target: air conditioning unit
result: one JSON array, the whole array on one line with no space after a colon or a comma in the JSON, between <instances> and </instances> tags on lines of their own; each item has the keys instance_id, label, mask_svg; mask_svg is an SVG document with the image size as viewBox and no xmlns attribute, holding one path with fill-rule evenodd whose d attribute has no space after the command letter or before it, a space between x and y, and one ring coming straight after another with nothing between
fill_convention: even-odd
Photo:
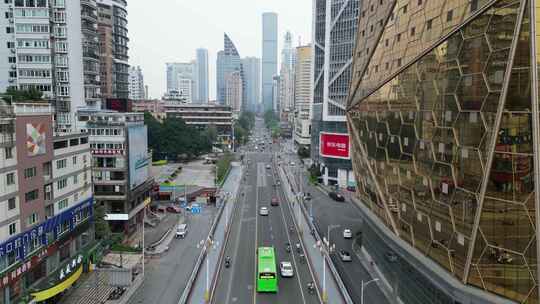
<instances>
[{"instance_id":1,"label":"air conditioning unit","mask_svg":"<svg viewBox=\"0 0 540 304\"><path fill-rule=\"evenodd\" d=\"M12 64L11 67L12 69L16 69L17 67L17 65L16 64Z\"/></svg>"},{"instance_id":2,"label":"air conditioning unit","mask_svg":"<svg viewBox=\"0 0 540 304\"><path fill-rule=\"evenodd\" d=\"M12 53L16 53L16 49L14 48L12 48L10 49Z\"/></svg>"},{"instance_id":3,"label":"air conditioning unit","mask_svg":"<svg viewBox=\"0 0 540 304\"><path fill-rule=\"evenodd\" d=\"M9 22L12 23L14 23L14 18L9 18Z\"/></svg>"},{"instance_id":4,"label":"air conditioning unit","mask_svg":"<svg viewBox=\"0 0 540 304\"><path fill-rule=\"evenodd\" d=\"M16 82L15 81L15 79L13 78L11 78L7 81L10 83Z\"/></svg>"}]
</instances>

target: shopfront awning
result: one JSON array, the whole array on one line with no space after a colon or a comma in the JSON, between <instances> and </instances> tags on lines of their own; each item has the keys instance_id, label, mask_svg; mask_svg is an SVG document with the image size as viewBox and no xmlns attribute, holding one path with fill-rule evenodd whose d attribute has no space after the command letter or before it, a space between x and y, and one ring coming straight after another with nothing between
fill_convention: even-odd
<instances>
[{"instance_id":1,"label":"shopfront awning","mask_svg":"<svg viewBox=\"0 0 540 304\"><path fill-rule=\"evenodd\" d=\"M74 272L66 279L54 286L50 288L37 292L31 294L34 301L39 302L44 301L53 297L57 295L72 286L80 277L83 271L83 266L79 265L78 269Z\"/></svg>"}]
</instances>

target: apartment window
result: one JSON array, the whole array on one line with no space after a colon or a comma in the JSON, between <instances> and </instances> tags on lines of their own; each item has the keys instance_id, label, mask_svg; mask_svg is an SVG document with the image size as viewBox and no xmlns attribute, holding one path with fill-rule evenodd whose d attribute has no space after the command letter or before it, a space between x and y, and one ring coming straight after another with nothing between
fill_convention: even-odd
<instances>
[{"instance_id":1,"label":"apartment window","mask_svg":"<svg viewBox=\"0 0 540 304\"><path fill-rule=\"evenodd\" d=\"M16 222L12 223L9 226L9 234L10 236L15 234L17 233Z\"/></svg>"},{"instance_id":2,"label":"apartment window","mask_svg":"<svg viewBox=\"0 0 540 304\"><path fill-rule=\"evenodd\" d=\"M77 163L77 156L73 156L72 159L73 166L74 165L78 164Z\"/></svg>"},{"instance_id":3,"label":"apartment window","mask_svg":"<svg viewBox=\"0 0 540 304\"><path fill-rule=\"evenodd\" d=\"M473 12L477 10L478 8L478 0L472 0L471 3L470 11Z\"/></svg>"},{"instance_id":4,"label":"apartment window","mask_svg":"<svg viewBox=\"0 0 540 304\"><path fill-rule=\"evenodd\" d=\"M68 199L64 199L58 202L58 209L60 210L64 209L68 207Z\"/></svg>"},{"instance_id":5,"label":"apartment window","mask_svg":"<svg viewBox=\"0 0 540 304\"><path fill-rule=\"evenodd\" d=\"M385 69L388 70L389 68L389 62L386 62L385 65Z\"/></svg>"},{"instance_id":6,"label":"apartment window","mask_svg":"<svg viewBox=\"0 0 540 304\"><path fill-rule=\"evenodd\" d=\"M67 43L63 41L56 41L55 44L55 50L58 52L67 52Z\"/></svg>"},{"instance_id":7,"label":"apartment window","mask_svg":"<svg viewBox=\"0 0 540 304\"><path fill-rule=\"evenodd\" d=\"M415 35L415 27L412 27L410 31L410 35L413 36Z\"/></svg>"},{"instance_id":8,"label":"apartment window","mask_svg":"<svg viewBox=\"0 0 540 304\"><path fill-rule=\"evenodd\" d=\"M54 18L54 22L59 23L65 23L66 21L65 15L65 11L55 11L53 14Z\"/></svg>"},{"instance_id":9,"label":"apartment window","mask_svg":"<svg viewBox=\"0 0 540 304\"><path fill-rule=\"evenodd\" d=\"M14 32L13 29L14 31L13 27L6 27L6 33L8 33L9 34Z\"/></svg>"},{"instance_id":10,"label":"apartment window","mask_svg":"<svg viewBox=\"0 0 540 304\"><path fill-rule=\"evenodd\" d=\"M27 220L27 224L30 226L36 224L39 220L39 215L37 213L33 213L29 216L28 216Z\"/></svg>"},{"instance_id":11,"label":"apartment window","mask_svg":"<svg viewBox=\"0 0 540 304\"><path fill-rule=\"evenodd\" d=\"M12 49L10 48L15 48L15 42L7 42L7 48Z\"/></svg>"},{"instance_id":12,"label":"apartment window","mask_svg":"<svg viewBox=\"0 0 540 304\"><path fill-rule=\"evenodd\" d=\"M44 199L45 201L49 201L52 200L52 184L49 184L44 186Z\"/></svg>"},{"instance_id":13,"label":"apartment window","mask_svg":"<svg viewBox=\"0 0 540 304\"><path fill-rule=\"evenodd\" d=\"M397 36L397 41L399 42L401 38L401 33L398 33Z\"/></svg>"},{"instance_id":14,"label":"apartment window","mask_svg":"<svg viewBox=\"0 0 540 304\"><path fill-rule=\"evenodd\" d=\"M430 30L432 28L432 24L433 20L431 19L427 21L426 26L427 30Z\"/></svg>"},{"instance_id":15,"label":"apartment window","mask_svg":"<svg viewBox=\"0 0 540 304\"><path fill-rule=\"evenodd\" d=\"M17 72L15 71L10 71L9 73L9 77L14 78L18 77L17 76Z\"/></svg>"},{"instance_id":16,"label":"apartment window","mask_svg":"<svg viewBox=\"0 0 540 304\"><path fill-rule=\"evenodd\" d=\"M60 159L62 160L57 160L56 165L57 165L57 169L62 169L66 167L67 165L67 160L65 159Z\"/></svg>"},{"instance_id":17,"label":"apartment window","mask_svg":"<svg viewBox=\"0 0 540 304\"><path fill-rule=\"evenodd\" d=\"M29 192L25 193L25 201L28 202L38 199L39 192L38 189L36 189Z\"/></svg>"},{"instance_id":18,"label":"apartment window","mask_svg":"<svg viewBox=\"0 0 540 304\"><path fill-rule=\"evenodd\" d=\"M447 13L447 22L450 22L452 20L453 16L453 10L449 10Z\"/></svg>"},{"instance_id":19,"label":"apartment window","mask_svg":"<svg viewBox=\"0 0 540 304\"><path fill-rule=\"evenodd\" d=\"M69 86L61 85L62 86L57 86L57 92L58 96L62 96L66 97L69 96Z\"/></svg>"},{"instance_id":20,"label":"apartment window","mask_svg":"<svg viewBox=\"0 0 540 304\"><path fill-rule=\"evenodd\" d=\"M10 147L8 147L4 149L5 154L5 158L8 159L12 159L13 157L12 148Z\"/></svg>"},{"instance_id":21,"label":"apartment window","mask_svg":"<svg viewBox=\"0 0 540 304\"><path fill-rule=\"evenodd\" d=\"M14 197L8 199L8 210L12 210L16 208L16 198Z\"/></svg>"},{"instance_id":22,"label":"apartment window","mask_svg":"<svg viewBox=\"0 0 540 304\"><path fill-rule=\"evenodd\" d=\"M418 6L421 6L423 2L423 0L418 0Z\"/></svg>"},{"instance_id":23,"label":"apartment window","mask_svg":"<svg viewBox=\"0 0 540 304\"><path fill-rule=\"evenodd\" d=\"M37 172L36 167L30 167L32 168L28 168L24 169L24 175L25 179L28 179L33 177L37 175Z\"/></svg>"},{"instance_id":24,"label":"apartment window","mask_svg":"<svg viewBox=\"0 0 540 304\"><path fill-rule=\"evenodd\" d=\"M59 190L64 188L67 187L67 178L57 181L57 187Z\"/></svg>"},{"instance_id":25,"label":"apartment window","mask_svg":"<svg viewBox=\"0 0 540 304\"><path fill-rule=\"evenodd\" d=\"M7 186L9 186L15 184L15 174L13 173L7 173L6 176L6 182Z\"/></svg>"},{"instance_id":26,"label":"apartment window","mask_svg":"<svg viewBox=\"0 0 540 304\"><path fill-rule=\"evenodd\" d=\"M56 26L54 29L54 33L57 39L58 38L65 38L66 36L66 27L64 26Z\"/></svg>"},{"instance_id":27,"label":"apartment window","mask_svg":"<svg viewBox=\"0 0 540 304\"><path fill-rule=\"evenodd\" d=\"M8 58L8 62L11 63L16 63L16 57L12 56L11 56Z\"/></svg>"},{"instance_id":28,"label":"apartment window","mask_svg":"<svg viewBox=\"0 0 540 304\"><path fill-rule=\"evenodd\" d=\"M403 14L406 14L407 12L408 6L406 5L404 6L403 7Z\"/></svg>"},{"instance_id":29,"label":"apartment window","mask_svg":"<svg viewBox=\"0 0 540 304\"><path fill-rule=\"evenodd\" d=\"M69 75L68 71L63 71L61 70L56 72L57 80L61 82L65 82L69 81Z\"/></svg>"},{"instance_id":30,"label":"apartment window","mask_svg":"<svg viewBox=\"0 0 540 304\"><path fill-rule=\"evenodd\" d=\"M402 62L401 58L398 58L397 61L397 66L400 67L402 63Z\"/></svg>"},{"instance_id":31,"label":"apartment window","mask_svg":"<svg viewBox=\"0 0 540 304\"><path fill-rule=\"evenodd\" d=\"M73 176L73 181L74 185L78 184L78 175L77 174Z\"/></svg>"},{"instance_id":32,"label":"apartment window","mask_svg":"<svg viewBox=\"0 0 540 304\"><path fill-rule=\"evenodd\" d=\"M386 39L385 42L385 46L388 47L389 45L389 39Z\"/></svg>"}]
</instances>

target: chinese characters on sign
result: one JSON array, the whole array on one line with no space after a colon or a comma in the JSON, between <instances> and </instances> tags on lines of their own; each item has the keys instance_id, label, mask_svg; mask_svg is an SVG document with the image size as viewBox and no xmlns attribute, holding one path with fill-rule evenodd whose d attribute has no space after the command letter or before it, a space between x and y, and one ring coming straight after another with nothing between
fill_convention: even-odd
<instances>
[{"instance_id":1,"label":"chinese characters on sign","mask_svg":"<svg viewBox=\"0 0 540 304\"><path fill-rule=\"evenodd\" d=\"M331 133L320 132L320 155L324 157L344 159L350 159L350 149L349 134Z\"/></svg>"}]
</instances>

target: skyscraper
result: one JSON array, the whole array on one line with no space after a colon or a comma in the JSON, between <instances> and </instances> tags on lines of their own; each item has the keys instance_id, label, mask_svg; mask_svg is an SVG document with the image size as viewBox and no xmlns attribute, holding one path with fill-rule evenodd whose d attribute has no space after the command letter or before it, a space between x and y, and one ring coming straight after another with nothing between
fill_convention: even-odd
<instances>
[{"instance_id":1,"label":"skyscraper","mask_svg":"<svg viewBox=\"0 0 540 304\"><path fill-rule=\"evenodd\" d=\"M289 30L287 31L284 38L284 43L281 55L281 64L280 71L281 81L280 90L281 94L280 101L280 116L282 121L288 121L292 123L294 103L294 93L295 85L294 81L295 77L296 51L292 46L292 36Z\"/></svg>"},{"instance_id":2,"label":"skyscraper","mask_svg":"<svg viewBox=\"0 0 540 304\"><path fill-rule=\"evenodd\" d=\"M141 67L139 66L135 67L130 67L129 74L129 98L133 100L141 100L145 98L145 91L144 78Z\"/></svg>"},{"instance_id":3,"label":"skyscraper","mask_svg":"<svg viewBox=\"0 0 540 304\"><path fill-rule=\"evenodd\" d=\"M273 104L273 78L277 73L277 63L278 41L277 43L278 35L278 18L276 13L269 12L267 13L263 13L262 32L263 39L262 44L262 100L264 111L269 110L274 108Z\"/></svg>"},{"instance_id":4,"label":"skyscraper","mask_svg":"<svg viewBox=\"0 0 540 304\"><path fill-rule=\"evenodd\" d=\"M185 100L185 101L190 103L193 102L195 96L193 94L197 86L195 81L198 77L194 61L191 62L183 63L174 62L176 63L166 63L167 93L175 92L177 94L181 95Z\"/></svg>"},{"instance_id":5,"label":"skyscraper","mask_svg":"<svg viewBox=\"0 0 540 304\"><path fill-rule=\"evenodd\" d=\"M453 7L443 0L396 4L371 0L363 2L362 10L377 18L360 19L354 62L354 77L349 94L348 117L351 130L352 157L357 183L358 205L365 223L362 235L366 250L375 256L390 249L400 263L388 263L386 259L379 259L381 274L388 278L398 297L407 303L463 303L539 303L538 283L540 274L538 270L540 205L539 149L540 142L538 44L539 23L535 0L462 2Z\"/></svg>"},{"instance_id":6,"label":"skyscraper","mask_svg":"<svg viewBox=\"0 0 540 304\"><path fill-rule=\"evenodd\" d=\"M300 46L296 48L297 57L296 61L294 101L295 124L294 127L294 140L297 145L306 147L310 145L312 108L312 99L313 94L312 85L313 78L312 71L312 48L311 44L306 46Z\"/></svg>"},{"instance_id":7,"label":"skyscraper","mask_svg":"<svg viewBox=\"0 0 540 304\"><path fill-rule=\"evenodd\" d=\"M237 118L242 110L243 90L243 82L242 75L240 71L234 71L226 74L225 79L225 86L226 90L225 95L225 105L231 106L233 113Z\"/></svg>"},{"instance_id":8,"label":"skyscraper","mask_svg":"<svg viewBox=\"0 0 540 304\"><path fill-rule=\"evenodd\" d=\"M348 141L348 131L345 114L346 102L352 71L351 64L357 31L359 0L355 0L346 2L342 0L315 0L313 22L314 60L313 113L311 139L311 157L321 170L324 184L337 184L341 187L345 187L354 182L354 178L349 153L338 153L332 149L319 149L323 147L334 146L339 143ZM328 15L335 7L340 7L340 13Z\"/></svg>"},{"instance_id":9,"label":"skyscraper","mask_svg":"<svg viewBox=\"0 0 540 304\"><path fill-rule=\"evenodd\" d=\"M260 67L261 62L259 58L253 57L246 57L242 59L242 64L244 72L246 87L247 105L246 109L250 111L255 112L258 108L260 101L261 84Z\"/></svg>"},{"instance_id":10,"label":"skyscraper","mask_svg":"<svg viewBox=\"0 0 540 304\"><path fill-rule=\"evenodd\" d=\"M209 98L208 95L209 90L208 81L209 70L208 65L208 50L203 48L196 49L196 60L197 82L197 88L198 94L196 102L199 103L208 103Z\"/></svg>"},{"instance_id":11,"label":"skyscraper","mask_svg":"<svg viewBox=\"0 0 540 304\"><path fill-rule=\"evenodd\" d=\"M245 82L243 70L241 61L239 53L237 49L232 41L226 33L224 33L224 49L218 52L217 60L216 79L216 83L217 91L216 91L218 103L223 104L225 103L226 89L226 80L227 75L236 71L240 71L244 89L242 91L245 98ZM244 97L243 103L245 103L245 99Z\"/></svg>"}]
</instances>

